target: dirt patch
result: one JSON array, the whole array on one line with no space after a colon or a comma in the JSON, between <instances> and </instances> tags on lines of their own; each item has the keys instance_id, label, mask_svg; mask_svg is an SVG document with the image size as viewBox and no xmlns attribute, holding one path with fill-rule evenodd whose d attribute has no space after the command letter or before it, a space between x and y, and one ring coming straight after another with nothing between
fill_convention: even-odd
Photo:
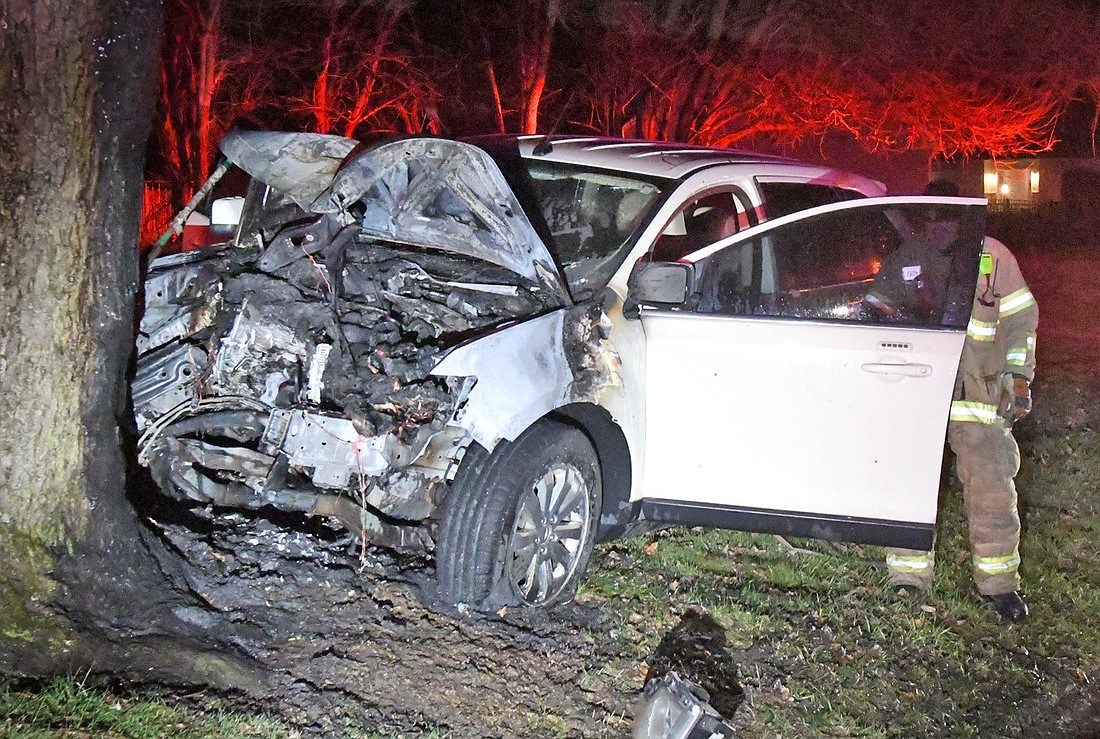
<instances>
[{"instance_id":1,"label":"dirt patch","mask_svg":"<svg viewBox=\"0 0 1100 739\"><path fill-rule=\"evenodd\" d=\"M729 644L725 631L710 615L690 608L684 614L677 625L666 632L648 660L649 668L645 679L659 678L671 670L703 688L712 707L722 716L732 717L746 697L741 687L738 666L741 661Z\"/></svg>"},{"instance_id":2,"label":"dirt patch","mask_svg":"<svg viewBox=\"0 0 1100 739\"><path fill-rule=\"evenodd\" d=\"M592 736L605 734L632 712L637 693L632 689L616 692L590 679L612 656L592 635L606 631L596 610L574 605L547 612L514 610L488 615L454 609L436 601L430 563L398 558L379 549L356 555L358 543L318 522L281 517L276 520L233 514L158 525L168 540L194 567L188 583L198 602L176 612L182 619L220 631L255 663L256 683L238 686L240 700L254 708L274 709L313 735L326 736L355 727L413 735L446 730L457 736Z\"/></svg>"}]
</instances>

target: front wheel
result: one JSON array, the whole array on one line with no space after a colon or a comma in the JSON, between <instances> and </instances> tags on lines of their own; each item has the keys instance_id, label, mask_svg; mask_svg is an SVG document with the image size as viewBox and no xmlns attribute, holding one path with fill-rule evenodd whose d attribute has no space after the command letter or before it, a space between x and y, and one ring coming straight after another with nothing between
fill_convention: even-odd
<instances>
[{"instance_id":1,"label":"front wheel","mask_svg":"<svg viewBox=\"0 0 1100 739\"><path fill-rule=\"evenodd\" d=\"M502 442L491 454L473 443L443 504L436 554L438 584L442 599L484 609L507 605L547 607L572 599L591 554L599 518L602 492L596 451L583 431L562 422L543 420L510 443Z\"/></svg>"}]
</instances>

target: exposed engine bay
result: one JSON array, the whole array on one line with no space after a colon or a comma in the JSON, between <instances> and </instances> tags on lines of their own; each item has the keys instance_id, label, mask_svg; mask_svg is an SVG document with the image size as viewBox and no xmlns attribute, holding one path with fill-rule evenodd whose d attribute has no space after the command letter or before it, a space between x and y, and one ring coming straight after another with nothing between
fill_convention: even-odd
<instances>
[{"instance_id":1,"label":"exposed engine bay","mask_svg":"<svg viewBox=\"0 0 1100 739\"><path fill-rule=\"evenodd\" d=\"M356 142L336 137L301 134L236 134L222 143L225 153L253 177L235 238L223 244L153 260L146 282L133 399L140 436L139 459L165 494L199 504L255 509L267 506L335 518L362 538L384 546L418 550L432 547L429 521L467 446L475 439L489 447L508 430L486 427L492 414L469 407L479 376L435 374L441 359L461 344L466 354L454 366L476 365L479 351L500 354L505 374L530 375L535 362L556 402L596 395L615 373L603 347L610 326L597 301L573 306L555 265L498 173L470 146L435 139L411 139L350 156ZM473 404L526 403L523 391L481 389ZM530 319L532 325L509 340L496 337L479 350L477 340ZM508 343L522 344L523 358L509 366Z\"/></svg>"}]
</instances>

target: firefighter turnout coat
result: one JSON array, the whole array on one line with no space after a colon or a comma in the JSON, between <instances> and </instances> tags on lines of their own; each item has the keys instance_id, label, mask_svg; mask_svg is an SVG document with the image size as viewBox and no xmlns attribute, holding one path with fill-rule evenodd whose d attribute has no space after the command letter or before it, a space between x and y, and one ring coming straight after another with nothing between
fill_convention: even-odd
<instances>
[{"instance_id":1,"label":"firefighter turnout coat","mask_svg":"<svg viewBox=\"0 0 1100 739\"><path fill-rule=\"evenodd\" d=\"M1025 391L1034 375L1038 308L1014 257L1001 242L987 236L984 242L976 292L953 395L947 439L956 457L956 470L962 484L969 531L974 580L981 595L992 595L1019 590L1019 522L1014 478L1019 468L1019 449L1011 433L1011 420L1029 411L1030 397L1018 392L1022 386ZM933 553L891 549L886 559L892 582L924 587L932 583Z\"/></svg>"}]
</instances>

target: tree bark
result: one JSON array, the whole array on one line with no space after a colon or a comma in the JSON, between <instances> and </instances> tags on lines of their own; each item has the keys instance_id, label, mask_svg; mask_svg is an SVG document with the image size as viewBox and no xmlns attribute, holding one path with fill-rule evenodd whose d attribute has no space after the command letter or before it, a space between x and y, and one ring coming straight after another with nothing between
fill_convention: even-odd
<instances>
[{"instance_id":1,"label":"tree bark","mask_svg":"<svg viewBox=\"0 0 1100 739\"><path fill-rule=\"evenodd\" d=\"M48 3L12 3L3 10L4 55L0 59L0 133L0 220L0 280L0 412L6 421L0 427L0 520L51 545L82 535L90 504L82 489L80 459L84 458L85 440L77 421L83 416L85 382L94 372L95 357L89 325L91 281L83 278L91 258L92 184L88 163L93 151L94 59L86 29L96 21L94 8L73 8L70 13L47 7Z\"/></svg>"},{"instance_id":2,"label":"tree bark","mask_svg":"<svg viewBox=\"0 0 1100 739\"><path fill-rule=\"evenodd\" d=\"M125 668L142 651L141 670L153 662L184 675L187 650L117 638L138 631L187 640L189 630L172 616L171 560L145 530L128 498L124 425L130 414L126 376L133 344L134 298L138 275L137 241L145 152L155 96L156 62L162 22L159 0L123 0L105 5L94 0L0 0L0 149L0 419L0 546L7 555L0 577L0 670L22 674L62 672L94 664L102 670Z\"/></svg>"}]
</instances>

